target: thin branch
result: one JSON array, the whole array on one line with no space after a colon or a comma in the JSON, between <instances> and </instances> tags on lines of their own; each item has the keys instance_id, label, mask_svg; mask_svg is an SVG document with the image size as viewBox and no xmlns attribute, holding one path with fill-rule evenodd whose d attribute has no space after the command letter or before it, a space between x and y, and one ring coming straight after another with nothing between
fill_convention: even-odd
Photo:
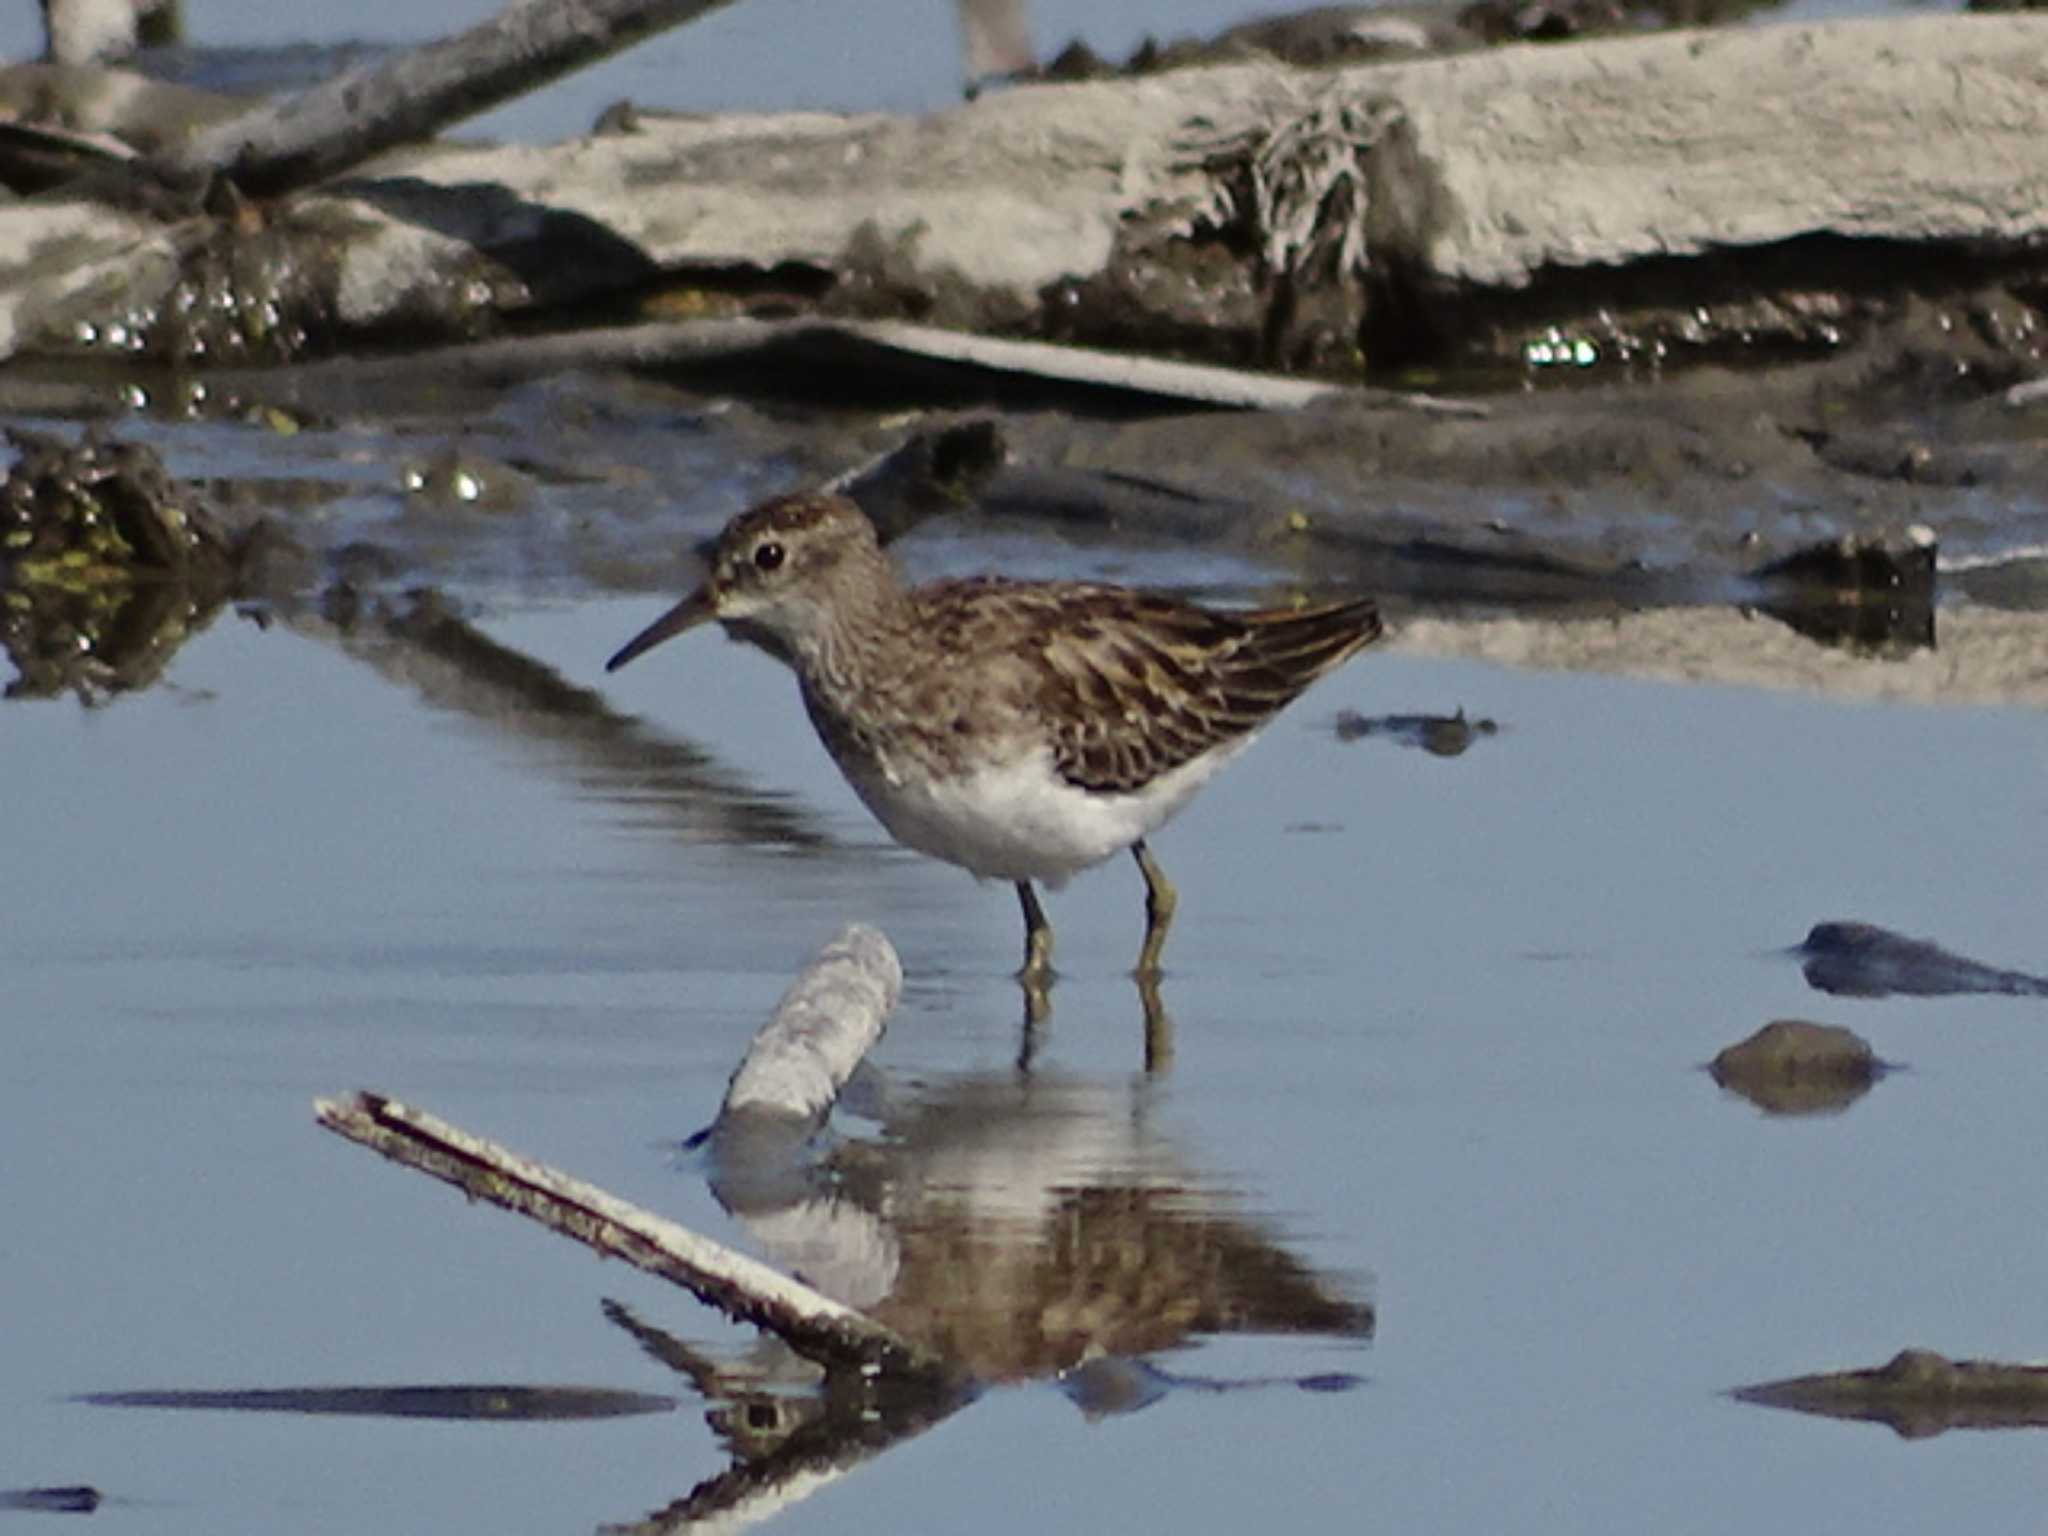
<instances>
[{"instance_id":1,"label":"thin branch","mask_svg":"<svg viewBox=\"0 0 2048 1536\"><path fill-rule=\"evenodd\" d=\"M500 14L458 35L423 45L198 132L155 167L172 180L219 172L253 195L279 195L326 180L398 145L424 140L460 121L655 34L719 8L729 0L516 0Z\"/></svg>"},{"instance_id":2,"label":"thin branch","mask_svg":"<svg viewBox=\"0 0 2048 1536\"><path fill-rule=\"evenodd\" d=\"M942 1362L880 1323L743 1254L426 1113L380 1095L361 1093L315 1102L316 1117L323 1126L403 1164L431 1174L469 1194L529 1217L600 1252L682 1285L709 1306L776 1334L798 1352L829 1368L928 1376L946 1375Z\"/></svg>"}]
</instances>

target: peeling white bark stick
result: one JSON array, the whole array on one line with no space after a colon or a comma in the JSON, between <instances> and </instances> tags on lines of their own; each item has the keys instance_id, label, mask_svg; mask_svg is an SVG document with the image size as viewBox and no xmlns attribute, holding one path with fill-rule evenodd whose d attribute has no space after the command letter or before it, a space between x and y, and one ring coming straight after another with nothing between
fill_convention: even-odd
<instances>
[{"instance_id":1,"label":"peeling white bark stick","mask_svg":"<svg viewBox=\"0 0 2048 1536\"><path fill-rule=\"evenodd\" d=\"M291 398L295 384L327 377L371 382L384 375L412 382L435 375L481 381L525 379L576 368L655 367L739 359L791 349L788 370L808 376L822 368L851 373L864 366L869 349L883 362L902 357L956 364L966 371L1224 408L1292 411L1332 397L1361 398L1438 415L1485 416L1483 403L1293 379L1250 371L1059 344L988 337L905 322L805 318L785 320L734 318L662 322L454 345L383 360L347 357L282 369L222 374L225 383L263 389L267 398Z\"/></svg>"},{"instance_id":2,"label":"peeling white bark stick","mask_svg":"<svg viewBox=\"0 0 2048 1536\"><path fill-rule=\"evenodd\" d=\"M470 1196L525 1215L596 1250L683 1286L709 1306L775 1334L801 1354L826 1366L895 1374L943 1374L943 1364L892 1330L771 1268L677 1224L404 1104L369 1092L343 1098L316 1100L316 1117L323 1126L397 1161L451 1183Z\"/></svg>"},{"instance_id":3,"label":"peeling white bark stick","mask_svg":"<svg viewBox=\"0 0 2048 1536\"><path fill-rule=\"evenodd\" d=\"M720 1113L721 1123L739 1112L767 1113L815 1128L824 1121L848 1077L881 1036L902 986L902 968L893 947L880 929L851 923L811 961L783 995L772 1018L763 1025L729 1084Z\"/></svg>"}]
</instances>

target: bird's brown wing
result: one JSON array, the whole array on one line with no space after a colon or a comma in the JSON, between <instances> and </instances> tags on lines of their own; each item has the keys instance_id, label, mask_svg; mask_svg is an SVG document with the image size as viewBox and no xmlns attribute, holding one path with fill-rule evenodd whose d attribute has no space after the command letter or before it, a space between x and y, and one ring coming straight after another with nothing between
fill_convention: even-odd
<instances>
[{"instance_id":1,"label":"bird's brown wing","mask_svg":"<svg viewBox=\"0 0 2048 1536\"><path fill-rule=\"evenodd\" d=\"M1022 693L1018 701L1046 726L1058 773L1079 787L1108 792L1133 790L1211 749L1258 728L1321 676L1381 634L1376 604L1362 598L1300 608L1231 613L1211 611L1166 595L1081 583L1010 583L982 580L950 583L925 591L943 600L933 605L934 637L955 656L1002 647L1021 664L1011 675Z\"/></svg>"}]
</instances>

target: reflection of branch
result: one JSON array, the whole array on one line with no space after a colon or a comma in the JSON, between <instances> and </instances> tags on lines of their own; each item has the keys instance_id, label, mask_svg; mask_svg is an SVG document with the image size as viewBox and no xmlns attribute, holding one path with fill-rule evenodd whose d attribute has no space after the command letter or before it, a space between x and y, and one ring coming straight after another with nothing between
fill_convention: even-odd
<instances>
[{"instance_id":1,"label":"reflection of branch","mask_svg":"<svg viewBox=\"0 0 2048 1536\"><path fill-rule=\"evenodd\" d=\"M803 1355L829 1367L898 1372L915 1376L940 1373L938 1361L885 1327L769 1267L672 1222L415 1109L374 1094L359 1093L342 1100L316 1100L316 1115L322 1125L394 1160L449 1182L468 1194L532 1218L555 1231L678 1284L730 1317L771 1331Z\"/></svg>"},{"instance_id":2,"label":"reflection of branch","mask_svg":"<svg viewBox=\"0 0 2048 1536\"><path fill-rule=\"evenodd\" d=\"M583 786L615 799L673 809L689 835L711 841L816 848L828 841L801 813L737 781L692 743L667 738L611 708L601 693L568 682L551 668L495 641L460 618L437 593L412 593L403 605L378 603L324 617L301 613L286 619L294 631L328 642L439 708L496 727L526 743L551 743L563 748Z\"/></svg>"},{"instance_id":3,"label":"reflection of branch","mask_svg":"<svg viewBox=\"0 0 2048 1536\"><path fill-rule=\"evenodd\" d=\"M754 1459L744 1459L696 1486L686 1497L634 1524L603 1527L605 1536L665 1536L721 1515L720 1529L729 1530L766 1520L895 1445L930 1428L972 1401L978 1388L971 1382L885 1380L871 1385L844 1379L827 1385L824 1412L803 1415L771 1451Z\"/></svg>"},{"instance_id":4,"label":"reflection of branch","mask_svg":"<svg viewBox=\"0 0 2048 1536\"><path fill-rule=\"evenodd\" d=\"M585 1420L672 1411L677 1403L670 1397L597 1387L496 1384L488 1385L356 1386L210 1390L132 1390L84 1394L77 1400L99 1406L350 1416L506 1421Z\"/></svg>"},{"instance_id":5,"label":"reflection of branch","mask_svg":"<svg viewBox=\"0 0 2048 1536\"><path fill-rule=\"evenodd\" d=\"M732 1394L731 1373L710 1356L684 1340L643 1321L623 1303L607 1298L600 1306L606 1319L629 1334L651 1359L682 1376L701 1397L711 1400ZM811 1367L799 1363L796 1368L808 1371Z\"/></svg>"},{"instance_id":6,"label":"reflection of branch","mask_svg":"<svg viewBox=\"0 0 2048 1536\"><path fill-rule=\"evenodd\" d=\"M683 1341L641 1320L621 1304L606 1301L605 1317L628 1332L649 1356L684 1375L712 1406L706 1420L733 1458L733 1465L665 1508L632 1525L604 1527L609 1536L651 1536L723 1515L725 1530L773 1515L904 1439L926 1430L973 1400L980 1388L969 1376L917 1381L837 1379L806 1383L812 1391L791 1392L790 1360L773 1349L739 1365L722 1365Z\"/></svg>"}]
</instances>

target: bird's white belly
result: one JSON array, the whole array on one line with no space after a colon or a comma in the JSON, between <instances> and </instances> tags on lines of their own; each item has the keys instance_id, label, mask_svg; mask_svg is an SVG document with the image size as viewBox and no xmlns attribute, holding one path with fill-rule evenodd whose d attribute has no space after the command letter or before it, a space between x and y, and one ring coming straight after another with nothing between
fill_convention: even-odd
<instances>
[{"instance_id":1,"label":"bird's white belly","mask_svg":"<svg viewBox=\"0 0 2048 1536\"><path fill-rule=\"evenodd\" d=\"M1073 874L1103 860L1148 835L1181 809L1203 783L1251 740L1247 736L1196 759L1129 793L1097 793L1075 787L1053 772L1048 751L1011 764L983 767L963 777L939 779L888 772L884 765L842 766L858 794L896 840L918 851L965 868L979 877L1038 881L1055 888Z\"/></svg>"}]
</instances>

